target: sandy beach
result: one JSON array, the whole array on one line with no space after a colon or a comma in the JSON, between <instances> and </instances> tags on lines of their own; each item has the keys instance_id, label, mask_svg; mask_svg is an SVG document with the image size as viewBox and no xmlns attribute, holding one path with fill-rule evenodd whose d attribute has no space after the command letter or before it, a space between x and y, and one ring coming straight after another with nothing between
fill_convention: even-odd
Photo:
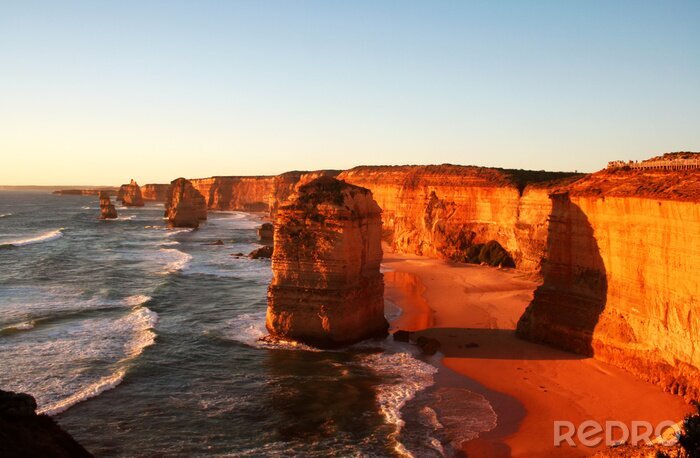
<instances>
[{"instance_id":1,"label":"sandy beach","mask_svg":"<svg viewBox=\"0 0 700 458\"><path fill-rule=\"evenodd\" d=\"M679 397L663 392L657 387L642 381L619 369L598 361L518 339L513 332L518 320L531 299L538 282L515 270L452 263L418 256L395 254L385 245L384 265L387 298L402 308L404 313L393 323L393 328L409 330L438 339L442 344L443 366L464 376L464 386L484 396L491 404L498 417L498 427L465 444L461 447L468 456L499 456L530 457L555 456L589 456L595 452L593 448L564 446L557 448L553 446L554 421L570 421L577 425L589 419L601 422L616 420L630 425L632 421L649 421L654 425L665 420L679 421L692 409Z\"/></svg>"}]
</instances>

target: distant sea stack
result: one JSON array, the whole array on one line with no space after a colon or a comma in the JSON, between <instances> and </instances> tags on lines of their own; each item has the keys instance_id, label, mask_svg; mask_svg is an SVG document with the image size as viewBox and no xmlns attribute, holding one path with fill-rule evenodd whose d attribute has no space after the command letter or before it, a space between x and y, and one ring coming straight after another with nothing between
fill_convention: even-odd
<instances>
[{"instance_id":1,"label":"distant sea stack","mask_svg":"<svg viewBox=\"0 0 700 458\"><path fill-rule=\"evenodd\" d=\"M143 200L146 201L165 202L168 194L169 184L146 184L141 187L141 191Z\"/></svg>"},{"instance_id":2,"label":"distant sea stack","mask_svg":"<svg viewBox=\"0 0 700 458\"><path fill-rule=\"evenodd\" d=\"M0 457L28 457L32 456L57 457L91 457L92 455L79 444L50 417L46 415L37 415L35 411L37 406L35 399L27 394L4 391L0 390Z\"/></svg>"},{"instance_id":3,"label":"distant sea stack","mask_svg":"<svg viewBox=\"0 0 700 458\"><path fill-rule=\"evenodd\" d=\"M301 186L288 202L280 206L276 215L272 264L273 278L268 291L267 328L273 337L290 339L321 347L332 347L356 342L386 333L388 326L384 316L383 292L384 288L383 277L379 269L382 258L381 239L381 210L368 189L352 185L325 175Z\"/></svg>"},{"instance_id":4,"label":"distant sea stack","mask_svg":"<svg viewBox=\"0 0 700 458\"><path fill-rule=\"evenodd\" d=\"M117 212L115 206L112 204L109 193L105 191L101 192L99 196L100 213L101 211L100 219L113 219L117 218Z\"/></svg>"},{"instance_id":5,"label":"distant sea stack","mask_svg":"<svg viewBox=\"0 0 700 458\"><path fill-rule=\"evenodd\" d=\"M165 216L173 227L188 227L195 228L199 227L200 221L207 219L207 210L206 201L199 191L195 189L190 181L184 178L179 178L171 182L165 204Z\"/></svg>"},{"instance_id":6,"label":"distant sea stack","mask_svg":"<svg viewBox=\"0 0 700 458\"><path fill-rule=\"evenodd\" d=\"M121 201L125 206L140 207L144 206L144 203L142 195L141 190L138 184L132 179L129 184L125 184L121 186L118 192L117 199Z\"/></svg>"}]
</instances>

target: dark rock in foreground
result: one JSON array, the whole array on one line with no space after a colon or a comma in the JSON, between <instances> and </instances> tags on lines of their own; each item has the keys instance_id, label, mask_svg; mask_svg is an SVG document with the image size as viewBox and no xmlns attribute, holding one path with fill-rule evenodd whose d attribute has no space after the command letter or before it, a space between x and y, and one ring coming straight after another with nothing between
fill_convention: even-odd
<instances>
[{"instance_id":1,"label":"dark rock in foreground","mask_svg":"<svg viewBox=\"0 0 700 458\"><path fill-rule=\"evenodd\" d=\"M35 411L37 406L34 398L27 394L17 393L0 390L0 457L91 457L92 455L79 444L50 417L46 415L37 415Z\"/></svg>"}]
</instances>

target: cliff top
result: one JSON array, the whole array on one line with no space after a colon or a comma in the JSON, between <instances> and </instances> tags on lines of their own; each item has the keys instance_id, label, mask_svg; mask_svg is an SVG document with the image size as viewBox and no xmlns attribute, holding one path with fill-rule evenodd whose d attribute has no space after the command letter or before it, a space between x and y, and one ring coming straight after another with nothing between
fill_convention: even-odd
<instances>
[{"instance_id":1,"label":"cliff top","mask_svg":"<svg viewBox=\"0 0 700 458\"><path fill-rule=\"evenodd\" d=\"M700 201L700 169L678 170L664 170L624 169L620 168L604 170L584 177L568 186L571 195L586 196L636 197L654 198L668 200Z\"/></svg>"},{"instance_id":2,"label":"cliff top","mask_svg":"<svg viewBox=\"0 0 700 458\"><path fill-rule=\"evenodd\" d=\"M534 185L543 186L555 186L555 180L573 178L581 178L583 174L568 172L556 172L514 169L508 169L447 164L439 165L412 165L390 166L359 166L341 173L340 179L345 175L376 174L386 175L388 180L397 175L405 176L405 181L410 184L412 178L416 180L420 178L435 178L441 183L453 185L494 187L501 186L513 186L522 192L526 186Z\"/></svg>"}]
</instances>

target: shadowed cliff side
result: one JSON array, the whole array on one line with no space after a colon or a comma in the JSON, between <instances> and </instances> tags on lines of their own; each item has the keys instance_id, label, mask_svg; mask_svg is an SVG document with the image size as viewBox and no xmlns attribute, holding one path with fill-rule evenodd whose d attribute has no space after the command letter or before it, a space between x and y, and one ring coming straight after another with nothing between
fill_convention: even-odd
<instances>
[{"instance_id":1,"label":"shadowed cliff side","mask_svg":"<svg viewBox=\"0 0 700 458\"><path fill-rule=\"evenodd\" d=\"M551 345L579 354L593 356L592 344L594 331L606 304L608 288L605 267L592 227L583 211L571 201L568 193L551 194L552 208L549 224L547 248L542 270L544 283L535 291L533 300L519 321L517 327L517 336Z\"/></svg>"}]
</instances>

